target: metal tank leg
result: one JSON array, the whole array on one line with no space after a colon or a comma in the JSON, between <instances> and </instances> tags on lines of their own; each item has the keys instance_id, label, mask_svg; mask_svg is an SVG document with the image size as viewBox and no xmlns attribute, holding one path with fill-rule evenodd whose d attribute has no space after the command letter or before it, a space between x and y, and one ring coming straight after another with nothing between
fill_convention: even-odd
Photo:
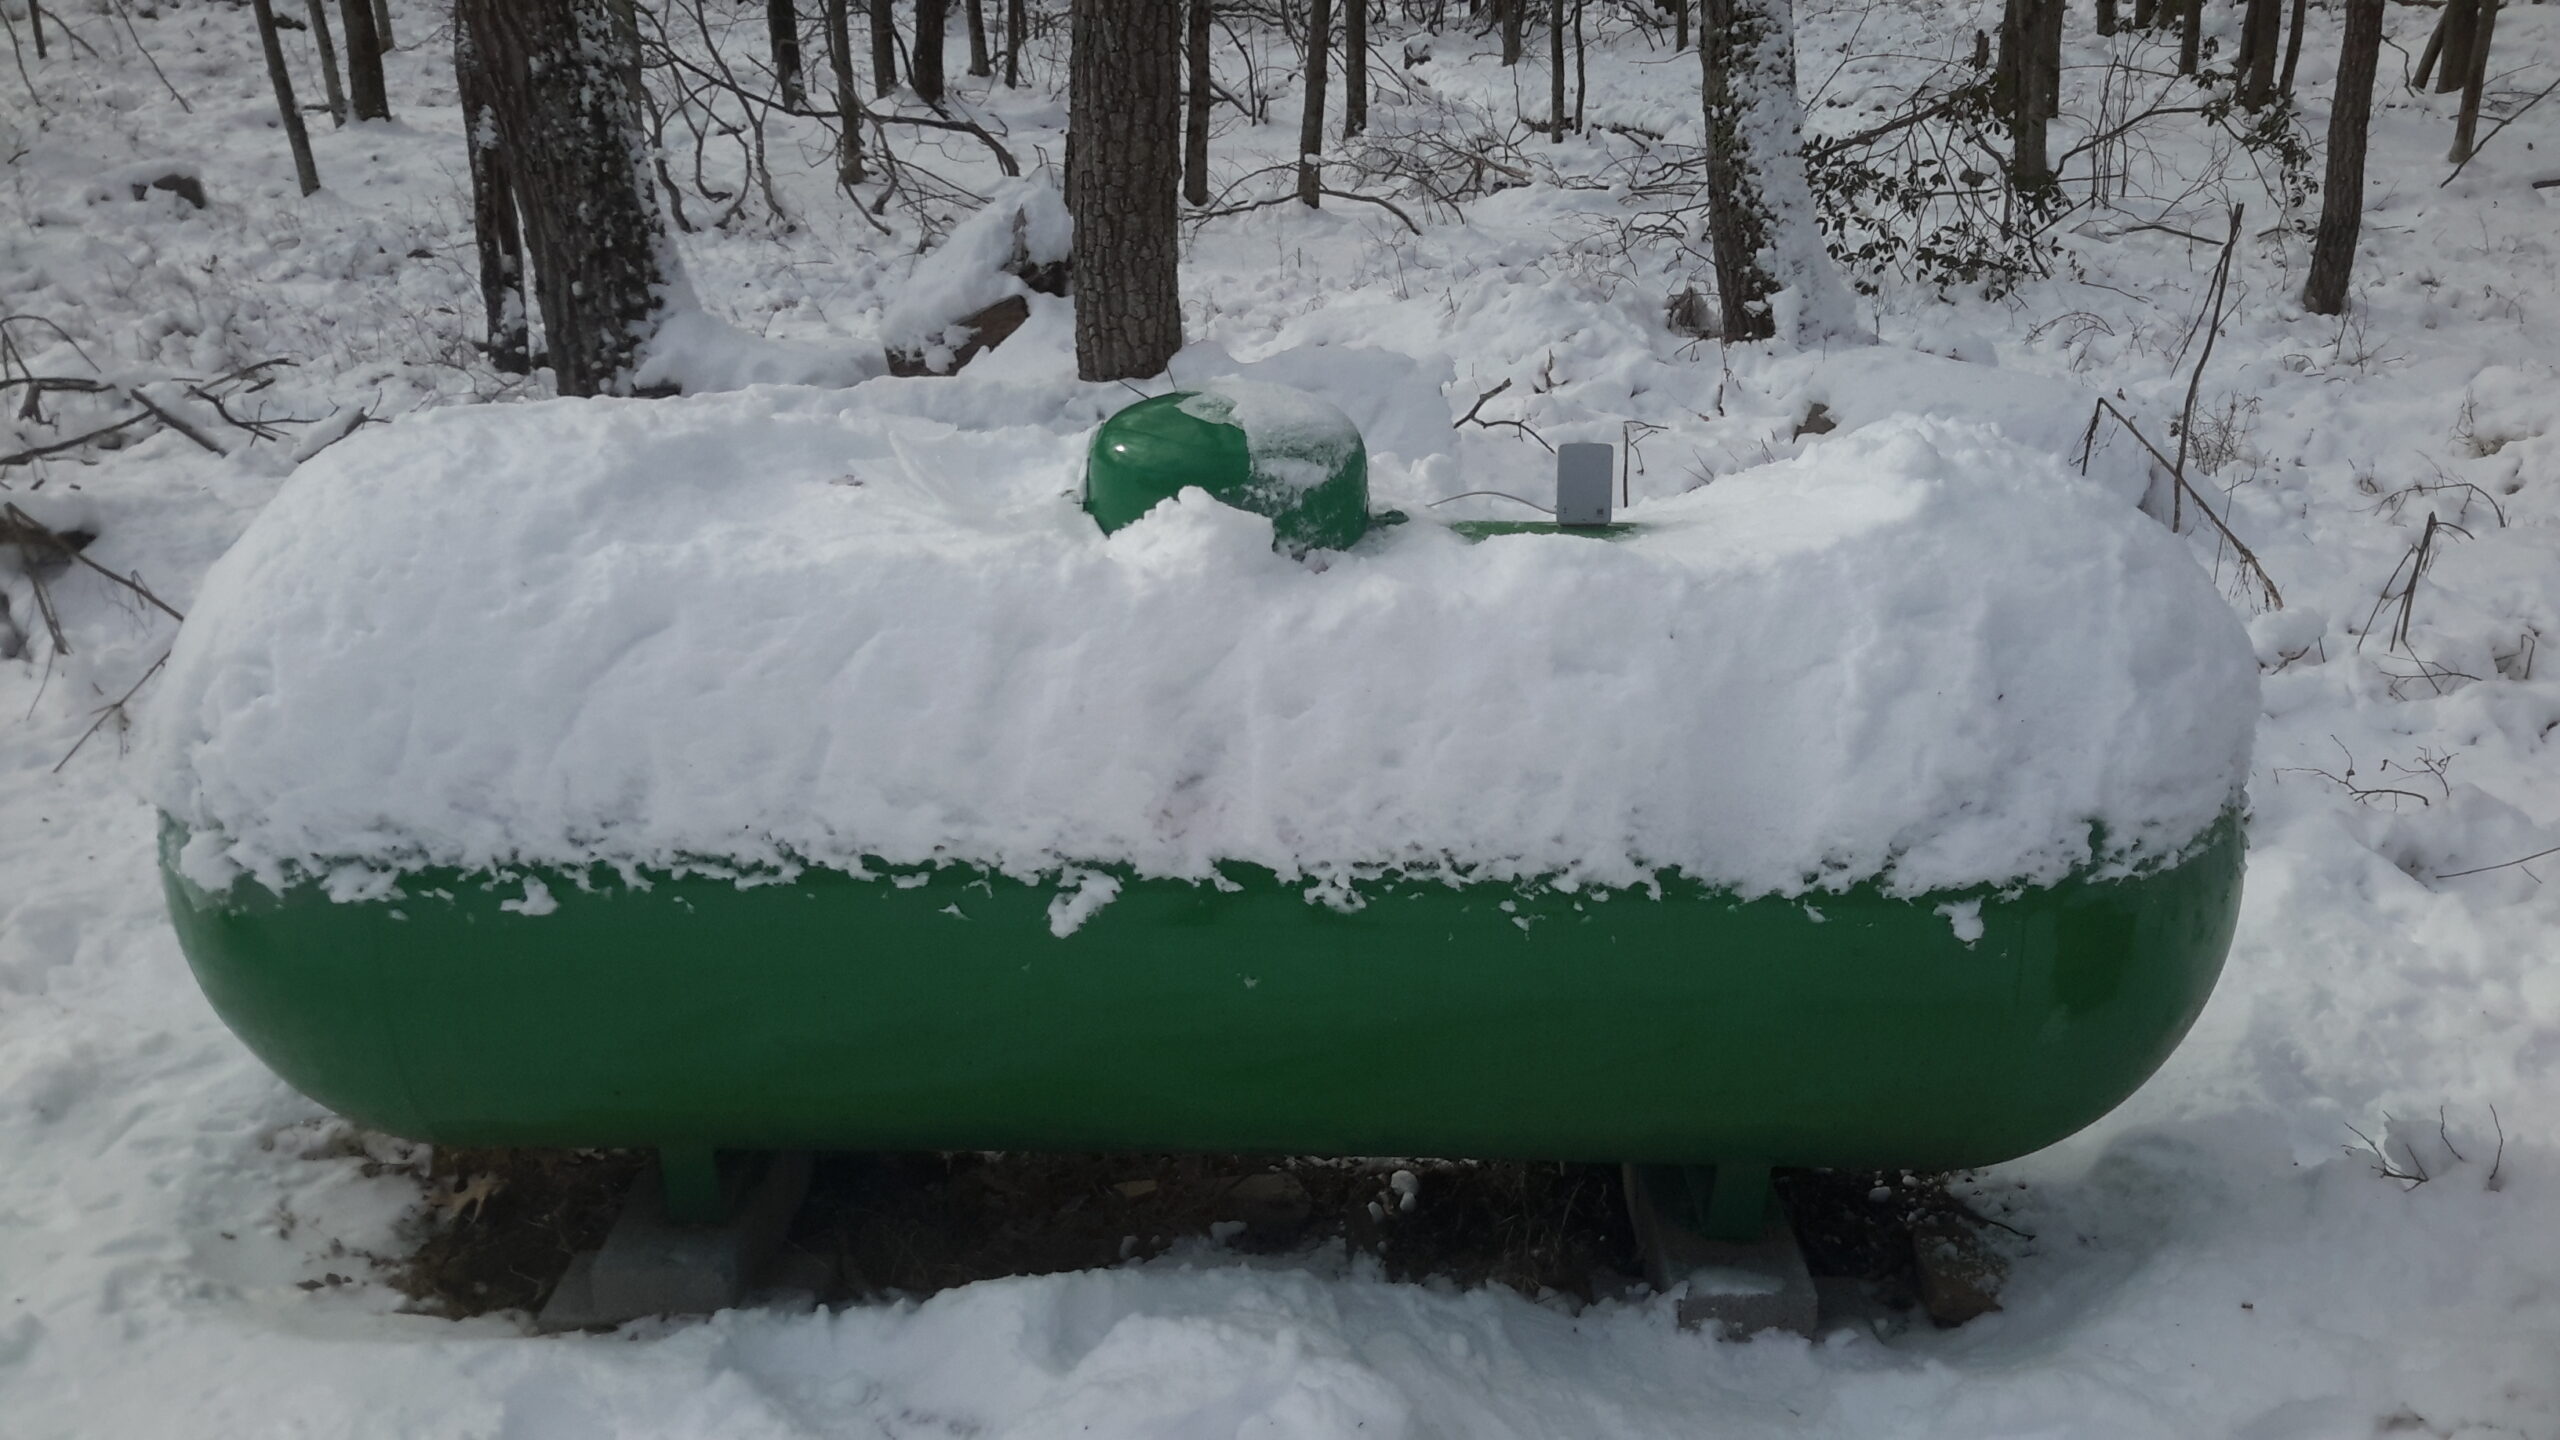
<instances>
[{"instance_id":1,"label":"metal tank leg","mask_svg":"<svg viewBox=\"0 0 2560 1440\"><path fill-rule=\"evenodd\" d=\"M1683 1328L1710 1327L1723 1338L1742 1338L1772 1328L1812 1336L1819 1318L1814 1284L1788 1220L1774 1199L1765 1162L1729 1162L1714 1166L1626 1165L1625 1183L1631 1218L1643 1255L1648 1281L1658 1293L1680 1292L1676 1315Z\"/></svg>"}]
</instances>

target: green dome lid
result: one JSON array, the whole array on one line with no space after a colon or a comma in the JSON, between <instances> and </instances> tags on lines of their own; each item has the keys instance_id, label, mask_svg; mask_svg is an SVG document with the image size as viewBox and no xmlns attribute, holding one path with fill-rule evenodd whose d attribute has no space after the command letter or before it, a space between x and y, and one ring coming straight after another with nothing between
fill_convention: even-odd
<instances>
[{"instance_id":1,"label":"green dome lid","mask_svg":"<svg viewBox=\"0 0 2560 1440\"><path fill-rule=\"evenodd\" d=\"M1349 548L1369 527L1365 447L1355 424L1332 404L1296 389L1260 382L1221 379L1195 391L1178 391L1137 402L1113 415L1097 429L1088 455L1083 506L1106 533L1128 524L1187 486L1198 486L1223 503L1272 518L1278 545L1294 551Z\"/></svg>"}]
</instances>

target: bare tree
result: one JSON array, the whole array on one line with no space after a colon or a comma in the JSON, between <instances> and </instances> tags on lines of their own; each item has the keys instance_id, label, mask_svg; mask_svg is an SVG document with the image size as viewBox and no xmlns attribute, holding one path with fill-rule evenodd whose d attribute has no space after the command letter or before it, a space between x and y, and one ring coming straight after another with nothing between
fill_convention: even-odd
<instances>
[{"instance_id":1,"label":"bare tree","mask_svg":"<svg viewBox=\"0 0 2560 1440\"><path fill-rule=\"evenodd\" d=\"M1674 51L1687 48L1690 42L1690 0L1669 0L1674 22Z\"/></svg>"},{"instance_id":2,"label":"bare tree","mask_svg":"<svg viewBox=\"0 0 2560 1440\"><path fill-rule=\"evenodd\" d=\"M1187 75L1184 162L1184 199L1194 207L1206 206L1210 199L1207 173L1214 80L1212 65L1213 0L1188 0L1186 58Z\"/></svg>"},{"instance_id":3,"label":"bare tree","mask_svg":"<svg viewBox=\"0 0 2560 1440\"><path fill-rule=\"evenodd\" d=\"M2468 66L2463 82L2455 138L2447 157L2449 161L2458 165L2467 161L2471 156L2492 45L2499 0L2476 0L2477 17L2467 56Z\"/></svg>"},{"instance_id":4,"label":"bare tree","mask_svg":"<svg viewBox=\"0 0 2560 1440\"><path fill-rule=\"evenodd\" d=\"M2191 76L2196 74L2200 63L2201 34L2203 22L2203 0L2168 0L2177 6L2179 29L2178 73Z\"/></svg>"},{"instance_id":5,"label":"bare tree","mask_svg":"<svg viewBox=\"0 0 2560 1440\"><path fill-rule=\"evenodd\" d=\"M2062 0L2004 0L1994 81L1995 100L2009 123L2012 137L2011 179L2020 189L2040 189L2053 183L2048 144L2048 121L2058 97L2058 68L2050 62Z\"/></svg>"},{"instance_id":6,"label":"bare tree","mask_svg":"<svg viewBox=\"0 0 2560 1440\"><path fill-rule=\"evenodd\" d=\"M1306 39L1305 82L1297 175L1297 199L1309 208L1319 208L1321 191L1320 158L1324 143L1323 117L1326 100L1327 77L1331 24L1331 0L1309 0L1309 26Z\"/></svg>"},{"instance_id":7,"label":"bare tree","mask_svg":"<svg viewBox=\"0 0 2560 1440\"><path fill-rule=\"evenodd\" d=\"M632 394L639 356L663 319L664 297L674 280L671 246L616 61L609 0L458 0L455 15L479 64L478 108L516 196L543 322L547 355L562 395Z\"/></svg>"},{"instance_id":8,"label":"bare tree","mask_svg":"<svg viewBox=\"0 0 2560 1440\"><path fill-rule=\"evenodd\" d=\"M1025 0L1006 0L1005 37L1005 70L1004 83L1009 89L1020 86L1019 57L1026 34Z\"/></svg>"},{"instance_id":9,"label":"bare tree","mask_svg":"<svg viewBox=\"0 0 2560 1440\"><path fill-rule=\"evenodd\" d=\"M2384 27L2385 0L2347 0L2344 34L2328 134L2323 204L2302 301L2306 310L2319 314L2338 314L2343 308L2360 230L2371 96Z\"/></svg>"},{"instance_id":10,"label":"bare tree","mask_svg":"<svg viewBox=\"0 0 2560 1440\"><path fill-rule=\"evenodd\" d=\"M347 59L349 98L354 115L359 119L387 119L391 117L381 60L382 46L370 0L340 0Z\"/></svg>"},{"instance_id":11,"label":"bare tree","mask_svg":"<svg viewBox=\"0 0 2560 1440\"><path fill-rule=\"evenodd\" d=\"M2273 98L2282 14L2279 0L2245 0L2241 43L2234 64L2238 73L2237 98L2242 108L2253 112L2263 108Z\"/></svg>"},{"instance_id":12,"label":"bare tree","mask_svg":"<svg viewBox=\"0 0 2560 1440\"><path fill-rule=\"evenodd\" d=\"M1550 0L1548 11L1550 78L1550 144L1562 144L1567 122L1565 64L1564 0ZM1351 0L1356 6L1366 0Z\"/></svg>"},{"instance_id":13,"label":"bare tree","mask_svg":"<svg viewBox=\"0 0 2560 1440\"><path fill-rule=\"evenodd\" d=\"M1075 0L1071 14L1070 127L1074 142L1066 192L1074 226L1072 244L1078 371L1088 381L1160 375L1182 341L1178 280L1178 200L1181 140L1181 0Z\"/></svg>"},{"instance_id":14,"label":"bare tree","mask_svg":"<svg viewBox=\"0 0 2560 1440\"><path fill-rule=\"evenodd\" d=\"M839 134L838 155L838 184L848 189L867 178L859 131L863 115L855 74L850 21L850 0L825 0L824 16L831 73L838 113Z\"/></svg>"},{"instance_id":15,"label":"bare tree","mask_svg":"<svg viewBox=\"0 0 2560 1440\"><path fill-rule=\"evenodd\" d=\"M1502 64L1507 67L1517 65L1523 52L1523 12L1528 0L1496 0L1500 13L1502 36Z\"/></svg>"},{"instance_id":16,"label":"bare tree","mask_svg":"<svg viewBox=\"0 0 2560 1440\"><path fill-rule=\"evenodd\" d=\"M969 56L967 74L974 77L986 77L992 73L988 34L982 0L963 0Z\"/></svg>"},{"instance_id":17,"label":"bare tree","mask_svg":"<svg viewBox=\"0 0 2560 1440\"><path fill-rule=\"evenodd\" d=\"M874 74L874 97L887 97L896 88L898 74L894 0L869 0L869 35Z\"/></svg>"},{"instance_id":18,"label":"bare tree","mask_svg":"<svg viewBox=\"0 0 2560 1440\"><path fill-rule=\"evenodd\" d=\"M1345 0L1343 73L1345 118L1344 131L1346 139L1365 134L1368 106L1368 9L1370 0Z\"/></svg>"},{"instance_id":19,"label":"bare tree","mask_svg":"<svg viewBox=\"0 0 2560 1440\"><path fill-rule=\"evenodd\" d=\"M1705 0L1699 37L1707 149L1708 231L1725 339L1740 340L1780 337L1796 341L1857 333L1846 299L1820 237L1805 176L1789 0Z\"/></svg>"},{"instance_id":20,"label":"bare tree","mask_svg":"<svg viewBox=\"0 0 2560 1440\"><path fill-rule=\"evenodd\" d=\"M396 48L393 34L389 0L372 0L375 33L380 53L389 53Z\"/></svg>"},{"instance_id":21,"label":"bare tree","mask_svg":"<svg viewBox=\"0 0 2560 1440\"><path fill-rule=\"evenodd\" d=\"M308 136L295 95L270 0L253 0L253 10L269 75L295 167L300 192L307 197L321 188Z\"/></svg>"},{"instance_id":22,"label":"bare tree","mask_svg":"<svg viewBox=\"0 0 2560 1440\"><path fill-rule=\"evenodd\" d=\"M2462 88L2468 74L2479 14L2478 0L2448 0L2419 66L2416 78L2418 84L2426 83L2430 63L2440 62L2435 87L2436 93L2451 93Z\"/></svg>"},{"instance_id":23,"label":"bare tree","mask_svg":"<svg viewBox=\"0 0 2560 1440\"><path fill-rule=\"evenodd\" d=\"M910 49L910 82L919 97L931 105L939 106L945 96L944 45L947 29L947 0L915 0L916 29Z\"/></svg>"},{"instance_id":24,"label":"bare tree","mask_svg":"<svg viewBox=\"0 0 2560 1440\"><path fill-rule=\"evenodd\" d=\"M488 339L487 351L496 370L521 375L531 370L529 326L524 290L523 253L514 189L489 111L488 80L469 25L454 25L454 64L467 153L480 290Z\"/></svg>"},{"instance_id":25,"label":"bare tree","mask_svg":"<svg viewBox=\"0 0 2560 1440\"><path fill-rule=\"evenodd\" d=\"M2291 0L2291 15L2281 67L2276 86L2278 95L2288 100L2293 97L2296 75L2307 22L2307 0Z\"/></svg>"},{"instance_id":26,"label":"bare tree","mask_svg":"<svg viewBox=\"0 0 2560 1440\"><path fill-rule=\"evenodd\" d=\"M784 106L790 109L804 109L807 98L795 0L766 0L765 6L769 47L779 95Z\"/></svg>"},{"instance_id":27,"label":"bare tree","mask_svg":"<svg viewBox=\"0 0 2560 1440\"><path fill-rule=\"evenodd\" d=\"M325 0L308 0L307 9L309 24L319 56L328 106L334 125L343 126L348 116L347 101L341 82L337 56L327 15Z\"/></svg>"}]
</instances>

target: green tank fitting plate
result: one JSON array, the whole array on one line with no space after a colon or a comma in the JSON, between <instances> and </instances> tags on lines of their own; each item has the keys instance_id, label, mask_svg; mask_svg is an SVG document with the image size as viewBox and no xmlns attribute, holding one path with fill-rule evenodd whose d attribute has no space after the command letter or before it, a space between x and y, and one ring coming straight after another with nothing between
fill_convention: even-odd
<instances>
[{"instance_id":1,"label":"green tank fitting plate","mask_svg":"<svg viewBox=\"0 0 2560 1440\"><path fill-rule=\"evenodd\" d=\"M1177 391L1129 405L1098 426L1088 453L1083 506L1106 533L1130 523L1187 486L1198 486L1223 503L1272 518L1277 545L1293 551L1348 548L1358 542L1370 525L1365 449L1355 425L1330 404L1297 391L1258 382L1225 382L1198 390Z\"/></svg>"}]
</instances>

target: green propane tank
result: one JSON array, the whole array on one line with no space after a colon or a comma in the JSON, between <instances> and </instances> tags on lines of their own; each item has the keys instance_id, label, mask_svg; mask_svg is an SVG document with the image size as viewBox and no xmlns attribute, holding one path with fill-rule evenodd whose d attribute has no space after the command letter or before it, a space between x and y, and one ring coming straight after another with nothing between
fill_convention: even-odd
<instances>
[{"instance_id":1,"label":"green propane tank","mask_svg":"<svg viewBox=\"0 0 2560 1440\"><path fill-rule=\"evenodd\" d=\"M1369 527L1366 451L1356 425L1336 407L1310 394L1266 382L1225 380L1140 401L1112 415L1096 430L1088 453L1083 506L1106 533L1128 524L1190 485L1224 503L1272 518L1278 546L1294 551L1350 548Z\"/></svg>"}]
</instances>

